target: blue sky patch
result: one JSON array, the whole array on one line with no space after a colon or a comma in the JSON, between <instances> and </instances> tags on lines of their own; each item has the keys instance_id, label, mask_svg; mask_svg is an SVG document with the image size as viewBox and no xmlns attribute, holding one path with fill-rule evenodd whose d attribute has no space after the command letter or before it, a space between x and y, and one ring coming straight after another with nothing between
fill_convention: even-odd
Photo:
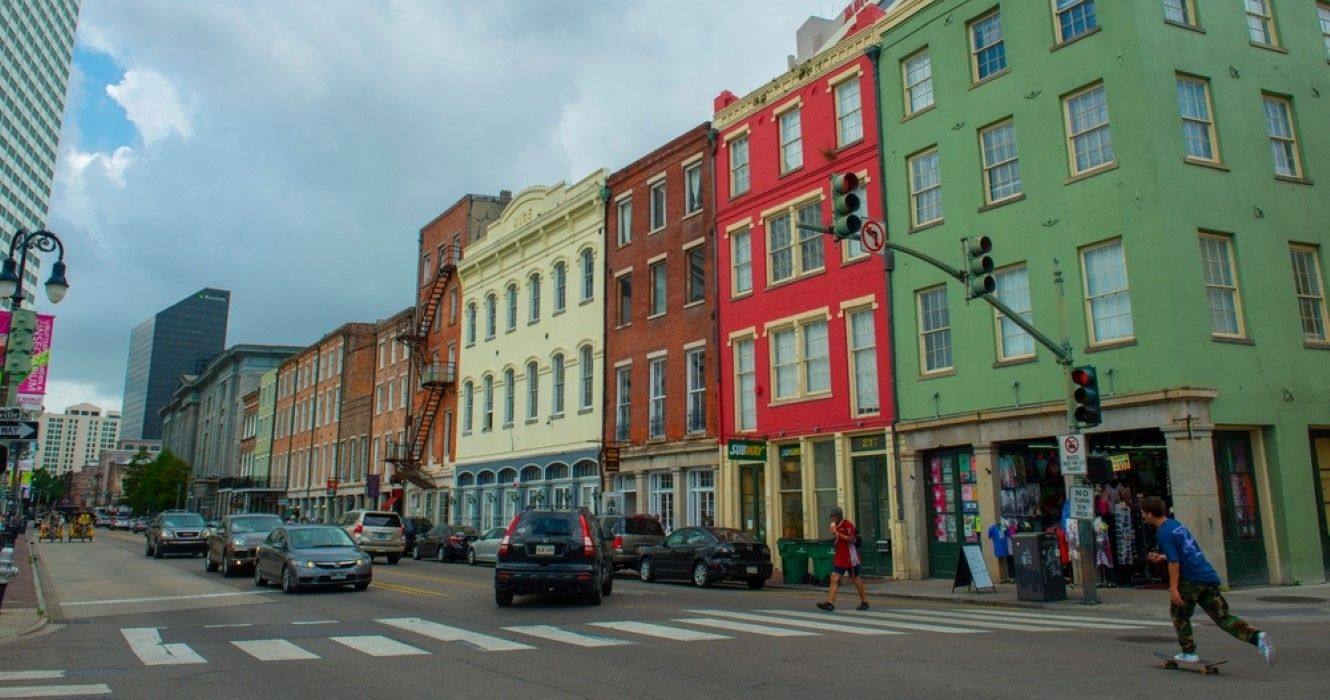
<instances>
[{"instance_id":1,"label":"blue sky patch","mask_svg":"<svg viewBox=\"0 0 1330 700\"><path fill-rule=\"evenodd\" d=\"M73 57L74 63L85 78L85 89L82 102L76 106L75 116L82 140L81 149L85 151L110 152L121 146L132 144L136 137L135 127L128 119L125 110L106 93L106 86L118 83L123 79L124 71L110 55L76 45Z\"/></svg>"}]
</instances>

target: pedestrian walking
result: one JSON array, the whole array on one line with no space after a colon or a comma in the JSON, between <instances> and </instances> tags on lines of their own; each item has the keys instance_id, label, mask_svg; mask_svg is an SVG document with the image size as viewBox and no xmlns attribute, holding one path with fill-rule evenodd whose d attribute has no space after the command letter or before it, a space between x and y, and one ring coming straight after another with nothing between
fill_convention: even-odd
<instances>
[{"instance_id":1,"label":"pedestrian walking","mask_svg":"<svg viewBox=\"0 0 1330 700\"><path fill-rule=\"evenodd\" d=\"M1219 590L1220 578L1206 558L1192 534L1177 520L1167 517L1163 500L1152 496L1141 499L1142 518L1157 529L1157 541L1160 551L1148 553L1148 559L1154 563L1166 562L1169 574L1170 612L1182 652L1173 657L1179 661L1196 662L1200 660L1193 634L1191 618L1198 603L1219 627L1237 639L1254 645L1270 666L1275 664L1276 655L1268 633L1259 631L1241 618L1230 613L1227 602Z\"/></svg>"},{"instance_id":2,"label":"pedestrian walking","mask_svg":"<svg viewBox=\"0 0 1330 700\"><path fill-rule=\"evenodd\" d=\"M848 576L859 594L860 602L857 610L867 610L869 607L864 586L860 577L861 563L855 543L857 539L857 531L854 524L844 517L843 510L839 507L833 507L830 512L831 520L830 530L834 538L833 572L831 576L827 601L817 603L818 608L828 611L834 611L838 589L842 576Z\"/></svg>"}]
</instances>

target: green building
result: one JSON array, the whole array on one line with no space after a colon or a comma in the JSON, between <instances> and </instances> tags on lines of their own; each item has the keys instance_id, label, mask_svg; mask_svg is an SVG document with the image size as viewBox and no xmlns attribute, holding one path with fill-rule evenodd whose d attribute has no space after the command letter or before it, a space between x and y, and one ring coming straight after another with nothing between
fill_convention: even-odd
<instances>
[{"instance_id":1,"label":"green building","mask_svg":"<svg viewBox=\"0 0 1330 700\"><path fill-rule=\"evenodd\" d=\"M962 267L962 238L986 235L993 241L997 297L1056 340L1069 339L1076 364L1096 367L1103 406L1103 424L1085 430L1109 565L1100 570L1101 579L1130 586L1168 574L1143 562L1154 533L1139 526L1136 501L1142 495L1162 495L1230 584L1322 582L1330 563L1327 515L1330 484L1330 350L1325 289L1330 177L1330 93L1330 4L1300 0L932 0L902 0L891 9L899 19L884 33L879 65L885 199L889 239ZM1057 436L1067 432L1068 374L1052 353L931 265L899 254L891 277L894 383L897 393L897 571L914 578L951 576L960 544L979 541L991 553L988 528L996 522L1035 532L1059 524L1063 488Z\"/></svg>"}]
</instances>

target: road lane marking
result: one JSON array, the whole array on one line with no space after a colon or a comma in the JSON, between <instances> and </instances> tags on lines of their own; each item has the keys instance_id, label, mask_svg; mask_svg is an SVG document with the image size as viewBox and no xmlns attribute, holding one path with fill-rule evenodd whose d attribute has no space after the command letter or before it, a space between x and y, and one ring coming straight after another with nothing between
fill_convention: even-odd
<instances>
[{"instance_id":1,"label":"road lane marking","mask_svg":"<svg viewBox=\"0 0 1330 700\"><path fill-rule=\"evenodd\" d=\"M867 615L889 619L900 619L917 622L921 621L943 623L952 625L1011 631L1039 632L1052 631L1065 631L1065 629L1036 626L1029 624L1019 624L1015 621L998 621L983 619L968 619L951 617L943 615L935 615L933 611L921 610L895 612L869 611Z\"/></svg>"},{"instance_id":2,"label":"road lane marking","mask_svg":"<svg viewBox=\"0 0 1330 700\"><path fill-rule=\"evenodd\" d=\"M635 642L596 635L583 634L549 625L533 625L529 626L516 626L504 627L505 630L553 641L561 642L583 647L600 647L624 645L630 645Z\"/></svg>"},{"instance_id":3,"label":"road lane marking","mask_svg":"<svg viewBox=\"0 0 1330 700\"><path fill-rule=\"evenodd\" d=\"M334 624L339 622L336 620L308 620L304 621L294 621L289 624L296 625L311 625Z\"/></svg>"},{"instance_id":4,"label":"road lane marking","mask_svg":"<svg viewBox=\"0 0 1330 700\"><path fill-rule=\"evenodd\" d=\"M453 597L452 595L398 584L390 584L379 580L372 584L379 588L408 594L444 598L449 598Z\"/></svg>"},{"instance_id":5,"label":"road lane marking","mask_svg":"<svg viewBox=\"0 0 1330 700\"><path fill-rule=\"evenodd\" d=\"M468 587L486 590L493 590L493 583L479 583L473 580L463 579L455 579L446 577L430 576L405 572L398 568L381 568L375 571L375 582L379 581L381 577L395 578L399 577L419 579L436 583L445 583L451 585Z\"/></svg>"},{"instance_id":6,"label":"road lane marking","mask_svg":"<svg viewBox=\"0 0 1330 700\"><path fill-rule=\"evenodd\" d=\"M904 633L886 629L874 628L856 627L828 622L820 622L788 619L776 616L737 612L716 609L687 610L687 612L724 618L732 618L740 620L827 631L833 631L859 635L898 635Z\"/></svg>"},{"instance_id":7,"label":"road lane marking","mask_svg":"<svg viewBox=\"0 0 1330 700\"><path fill-rule=\"evenodd\" d=\"M536 649L533 646L437 623L413 617L411 618L391 618L374 620L376 622L441 641L450 642L463 642L485 651L507 651Z\"/></svg>"},{"instance_id":8,"label":"road lane marking","mask_svg":"<svg viewBox=\"0 0 1330 700\"><path fill-rule=\"evenodd\" d=\"M194 652L188 645L180 643L168 644L162 642L158 628L122 628L121 632L132 650L145 665L165 665L207 663L204 659Z\"/></svg>"},{"instance_id":9,"label":"road lane marking","mask_svg":"<svg viewBox=\"0 0 1330 700\"><path fill-rule=\"evenodd\" d=\"M961 612L957 611L927 611L928 615L950 619L969 620L992 620L1039 626L1084 629L1124 630L1137 629L1136 625L1113 624L1106 622L1082 622L1074 620L1065 620L1052 616L1027 615L1023 616L989 615L990 611ZM907 611L924 615L924 611Z\"/></svg>"},{"instance_id":10,"label":"road lane marking","mask_svg":"<svg viewBox=\"0 0 1330 700\"><path fill-rule=\"evenodd\" d=\"M1146 626L1165 625L1171 626L1171 621L1158 619L1152 620L1128 618L1112 618L1071 615L1063 615L1059 613L1039 613L1003 610L992 610L985 613L992 616L1011 618L1047 620L1090 622L1104 624L1127 625L1142 625Z\"/></svg>"},{"instance_id":11,"label":"road lane marking","mask_svg":"<svg viewBox=\"0 0 1330 700\"><path fill-rule=\"evenodd\" d=\"M413 655L428 655L427 651L386 637L374 635L363 635L361 636L342 636L329 638L333 641L371 656L378 657Z\"/></svg>"},{"instance_id":12,"label":"road lane marking","mask_svg":"<svg viewBox=\"0 0 1330 700\"><path fill-rule=\"evenodd\" d=\"M809 636L820 636L815 632L741 622L733 620L723 620L715 618L701 617L703 618L679 618L674 621L695 625L776 637Z\"/></svg>"},{"instance_id":13,"label":"road lane marking","mask_svg":"<svg viewBox=\"0 0 1330 700\"><path fill-rule=\"evenodd\" d=\"M61 607L68 607L94 605L125 604L132 603L169 601L244 596L251 596L268 594L274 591L239 591L237 592L229 592L187 595L118 599L109 599L85 601L61 602Z\"/></svg>"},{"instance_id":14,"label":"road lane marking","mask_svg":"<svg viewBox=\"0 0 1330 700\"><path fill-rule=\"evenodd\" d=\"M319 659L320 657L284 639L259 639L257 640L232 640L232 644L248 654L261 661L281 661Z\"/></svg>"},{"instance_id":15,"label":"road lane marking","mask_svg":"<svg viewBox=\"0 0 1330 700\"><path fill-rule=\"evenodd\" d=\"M884 619L877 619L863 615L865 611L856 611L851 614L836 619L859 624L890 627L920 631L936 632L948 634L968 634L981 633L981 630L938 624L928 624L922 621L918 622L891 621ZM771 610L761 610L757 612L778 615L787 615L804 618L826 619L826 614L810 611Z\"/></svg>"},{"instance_id":16,"label":"road lane marking","mask_svg":"<svg viewBox=\"0 0 1330 700\"><path fill-rule=\"evenodd\" d=\"M238 628L252 627L252 623L229 623L227 624L211 624L203 626L206 629Z\"/></svg>"},{"instance_id":17,"label":"road lane marking","mask_svg":"<svg viewBox=\"0 0 1330 700\"><path fill-rule=\"evenodd\" d=\"M733 639L731 636L674 627L649 623L631 621L592 622L591 625L626 632L678 641L695 641Z\"/></svg>"},{"instance_id":18,"label":"road lane marking","mask_svg":"<svg viewBox=\"0 0 1330 700\"><path fill-rule=\"evenodd\" d=\"M96 684L94 685L37 686L26 686L0 688L0 698L17 698L101 695L106 695L112 692L107 684Z\"/></svg>"},{"instance_id":19,"label":"road lane marking","mask_svg":"<svg viewBox=\"0 0 1330 700\"><path fill-rule=\"evenodd\" d=\"M0 671L0 682L28 680L37 680L63 678L66 672L62 670L32 670L28 671Z\"/></svg>"}]
</instances>

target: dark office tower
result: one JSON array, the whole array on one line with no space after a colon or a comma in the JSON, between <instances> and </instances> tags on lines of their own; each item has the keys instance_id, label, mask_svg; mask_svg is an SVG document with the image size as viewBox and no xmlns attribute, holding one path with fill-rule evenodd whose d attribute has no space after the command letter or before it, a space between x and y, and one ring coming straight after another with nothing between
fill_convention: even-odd
<instances>
[{"instance_id":1,"label":"dark office tower","mask_svg":"<svg viewBox=\"0 0 1330 700\"><path fill-rule=\"evenodd\" d=\"M199 374L224 350L229 311L230 291L205 288L158 313L135 328L131 334L122 407L121 437L128 439L161 439L161 421L158 411L170 401L180 376Z\"/></svg>"}]
</instances>

